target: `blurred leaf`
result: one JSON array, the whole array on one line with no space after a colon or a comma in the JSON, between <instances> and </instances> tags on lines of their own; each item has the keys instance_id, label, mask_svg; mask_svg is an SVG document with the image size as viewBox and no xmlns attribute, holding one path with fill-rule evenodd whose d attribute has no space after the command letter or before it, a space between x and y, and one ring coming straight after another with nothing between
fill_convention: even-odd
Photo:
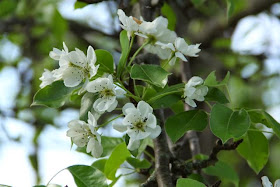
<instances>
[{"instance_id":1,"label":"blurred leaf","mask_svg":"<svg viewBox=\"0 0 280 187\"><path fill-rule=\"evenodd\" d=\"M55 10L52 18L52 22L50 26L51 26L52 33L55 37L55 38L57 41L57 43L62 43L63 41L64 35L67 30L68 26L66 20L61 16L60 12L56 9Z\"/></svg>"},{"instance_id":2,"label":"blurred leaf","mask_svg":"<svg viewBox=\"0 0 280 187\"><path fill-rule=\"evenodd\" d=\"M73 90L77 88L78 87L71 87L73 88L67 87L66 88L63 82L64 81L57 81L37 91L38 92L34 95L33 102L31 105L32 106L37 105L41 105L56 108L58 108L64 105L65 102L68 98L70 94Z\"/></svg>"},{"instance_id":3,"label":"blurred leaf","mask_svg":"<svg viewBox=\"0 0 280 187\"><path fill-rule=\"evenodd\" d=\"M74 5L74 9L82 8L88 5L87 3L79 1L76 1Z\"/></svg>"},{"instance_id":4,"label":"blurred leaf","mask_svg":"<svg viewBox=\"0 0 280 187\"><path fill-rule=\"evenodd\" d=\"M172 74L168 72L164 70L164 69L157 65L147 65L143 64L143 65L134 64L132 67L130 74L132 79L141 80L149 83L156 86L161 87L163 88L167 83L168 79L168 75Z\"/></svg>"},{"instance_id":5,"label":"blurred leaf","mask_svg":"<svg viewBox=\"0 0 280 187\"><path fill-rule=\"evenodd\" d=\"M229 102L225 95L222 91L217 88L213 87L209 87L207 95L205 96L205 100L208 101L213 101L218 102L222 104L229 103Z\"/></svg>"},{"instance_id":6,"label":"blurred leaf","mask_svg":"<svg viewBox=\"0 0 280 187\"><path fill-rule=\"evenodd\" d=\"M192 130L201 131L206 127L208 123L208 119L207 115L204 111L198 110L189 110L191 111L187 111L176 114L173 116L169 117L166 121L165 125L166 131L168 135L172 141L174 143L182 137L188 130Z\"/></svg>"},{"instance_id":7,"label":"blurred leaf","mask_svg":"<svg viewBox=\"0 0 280 187\"><path fill-rule=\"evenodd\" d=\"M117 77L120 78L125 67L126 63L129 53L129 39L127 35L127 31L126 30L122 30L124 31L121 31L120 36L120 42L122 51L120 59L118 65L117 73Z\"/></svg>"},{"instance_id":8,"label":"blurred leaf","mask_svg":"<svg viewBox=\"0 0 280 187\"><path fill-rule=\"evenodd\" d=\"M68 170L72 175L77 186L82 187L89 187L96 186L101 187L105 187L109 186L107 184L106 178L102 172L95 168L90 166L82 165L74 165L67 168Z\"/></svg>"},{"instance_id":9,"label":"blurred leaf","mask_svg":"<svg viewBox=\"0 0 280 187\"><path fill-rule=\"evenodd\" d=\"M268 141L262 132L250 131L248 131L246 136L243 138L243 142L238 146L237 150L240 155L246 160L251 168L258 174L263 168L267 162L268 161L269 151Z\"/></svg>"},{"instance_id":10,"label":"blurred leaf","mask_svg":"<svg viewBox=\"0 0 280 187\"><path fill-rule=\"evenodd\" d=\"M177 114L178 113L185 111L184 107L185 103L181 100L171 106L172 111Z\"/></svg>"},{"instance_id":11,"label":"blurred leaf","mask_svg":"<svg viewBox=\"0 0 280 187\"><path fill-rule=\"evenodd\" d=\"M99 50L95 50L96 55L97 59L96 65L99 64L100 64L98 71L98 74L101 70L102 74L105 73L110 73L110 74L114 73L114 62L113 57L110 52L106 51L107 50L97 49Z\"/></svg>"},{"instance_id":12,"label":"blurred leaf","mask_svg":"<svg viewBox=\"0 0 280 187\"><path fill-rule=\"evenodd\" d=\"M3 17L8 15L15 11L17 6L17 0L1 0L0 3L0 17Z\"/></svg>"},{"instance_id":13,"label":"blurred leaf","mask_svg":"<svg viewBox=\"0 0 280 187\"><path fill-rule=\"evenodd\" d=\"M233 111L227 107L221 104L215 104L212 109L210 117L210 128L214 135L220 138L223 142L224 143L231 138L238 138L245 134L249 128L250 126L250 119L248 114L246 110L242 109L237 111Z\"/></svg>"},{"instance_id":14,"label":"blurred leaf","mask_svg":"<svg viewBox=\"0 0 280 187\"><path fill-rule=\"evenodd\" d=\"M210 166L204 169L203 168L203 172L207 174L208 175L212 176L216 176L220 179L223 179L228 180L234 183L237 187L239 183L239 178L237 174L228 164L221 161L217 161L214 166Z\"/></svg>"},{"instance_id":15,"label":"blurred leaf","mask_svg":"<svg viewBox=\"0 0 280 187\"><path fill-rule=\"evenodd\" d=\"M98 159L100 160L96 160L91 166L98 169L104 173L105 166L108 159Z\"/></svg>"},{"instance_id":16,"label":"blurred leaf","mask_svg":"<svg viewBox=\"0 0 280 187\"><path fill-rule=\"evenodd\" d=\"M152 98L157 94L156 90L151 87L146 87L146 89L144 91L142 99L145 101L146 101Z\"/></svg>"},{"instance_id":17,"label":"blurred leaf","mask_svg":"<svg viewBox=\"0 0 280 187\"><path fill-rule=\"evenodd\" d=\"M226 0L227 4L227 19L229 19L232 15L233 14L235 5L233 4L235 3L234 0Z\"/></svg>"},{"instance_id":18,"label":"blurred leaf","mask_svg":"<svg viewBox=\"0 0 280 187\"><path fill-rule=\"evenodd\" d=\"M135 168L140 169L148 169L151 165L152 164L145 159L141 160L131 157L128 157L126 160L129 164Z\"/></svg>"},{"instance_id":19,"label":"blurred leaf","mask_svg":"<svg viewBox=\"0 0 280 187\"><path fill-rule=\"evenodd\" d=\"M124 161L130 156L130 152L128 151L125 143L123 141L123 143L118 145L113 151L111 155L107 161L105 165L104 173L108 179L113 180L115 179L115 175L117 170Z\"/></svg>"},{"instance_id":20,"label":"blurred leaf","mask_svg":"<svg viewBox=\"0 0 280 187\"><path fill-rule=\"evenodd\" d=\"M211 72L205 80L204 83L204 85L212 87L216 87L223 86L227 85L228 82L230 77L230 73L228 70L227 74L224 79L220 82L219 83L216 79L215 71L214 71L212 72Z\"/></svg>"},{"instance_id":21,"label":"blurred leaf","mask_svg":"<svg viewBox=\"0 0 280 187\"><path fill-rule=\"evenodd\" d=\"M191 179L185 178L181 178L177 180L176 187L206 187L206 185L198 181Z\"/></svg>"},{"instance_id":22,"label":"blurred leaf","mask_svg":"<svg viewBox=\"0 0 280 187\"><path fill-rule=\"evenodd\" d=\"M161 9L161 11L162 15L166 17L168 20L168 29L172 30L174 31L176 26L176 22L177 20L176 15L171 6L169 5L165 2Z\"/></svg>"},{"instance_id":23,"label":"blurred leaf","mask_svg":"<svg viewBox=\"0 0 280 187\"><path fill-rule=\"evenodd\" d=\"M81 102L80 115L80 120L87 121L88 117L88 112L93 108L93 104L96 99L97 99L98 95L99 94L94 93L86 92L82 98Z\"/></svg>"}]
</instances>

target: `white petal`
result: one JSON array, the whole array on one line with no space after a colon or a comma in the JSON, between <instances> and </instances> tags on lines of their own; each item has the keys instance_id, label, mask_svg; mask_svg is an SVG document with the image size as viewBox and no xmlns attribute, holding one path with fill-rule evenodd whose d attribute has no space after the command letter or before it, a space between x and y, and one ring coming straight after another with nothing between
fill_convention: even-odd
<instances>
[{"instance_id":1,"label":"white petal","mask_svg":"<svg viewBox=\"0 0 280 187\"><path fill-rule=\"evenodd\" d=\"M68 50L68 48L65 43L66 42L63 42L63 46L65 53L66 53L70 52Z\"/></svg>"},{"instance_id":2,"label":"white petal","mask_svg":"<svg viewBox=\"0 0 280 187\"><path fill-rule=\"evenodd\" d=\"M193 57L197 57L199 55L195 54L201 51L201 49L199 49L200 44L195 44L197 45L189 45L187 50L186 51L182 51L185 55Z\"/></svg>"},{"instance_id":3,"label":"white petal","mask_svg":"<svg viewBox=\"0 0 280 187\"><path fill-rule=\"evenodd\" d=\"M100 65L99 63L97 66L92 65L94 64L89 64L89 70L90 78L91 78L97 74L98 69Z\"/></svg>"},{"instance_id":4,"label":"white petal","mask_svg":"<svg viewBox=\"0 0 280 187\"><path fill-rule=\"evenodd\" d=\"M59 60L62 54L62 51L56 48L53 48L53 51L50 51L49 55L52 59L57 60Z\"/></svg>"},{"instance_id":5,"label":"white petal","mask_svg":"<svg viewBox=\"0 0 280 187\"><path fill-rule=\"evenodd\" d=\"M273 187L272 183L270 182L267 176L262 176L264 177L261 177L263 187Z\"/></svg>"},{"instance_id":6,"label":"white petal","mask_svg":"<svg viewBox=\"0 0 280 187\"><path fill-rule=\"evenodd\" d=\"M70 63L76 66L83 68L85 68L87 64L86 65L85 57L83 58L82 54L79 54L84 52L70 51L72 52L68 53L67 58Z\"/></svg>"},{"instance_id":7,"label":"white petal","mask_svg":"<svg viewBox=\"0 0 280 187\"><path fill-rule=\"evenodd\" d=\"M113 124L112 124L114 129L120 132L125 132L127 130L127 126L126 126L121 123L119 123L115 121L114 120Z\"/></svg>"},{"instance_id":8,"label":"white petal","mask_svg":"<svg viewBox=\"0 0 280 187\"><path fill-rule=\"evenodd\" d=\"M193 95L195 93L196 89L197 88L191 87L187 87L189 86L185 85L184 93L184 97L188 96L189 97Z\"/></svg>"},{"instance_id":9,"label":"white petal","mask_svg":"<svg viewBox=\"0 0 280 187\"><path fill-rule=\"evenodd\" d=\"M203 79L202 78L197 76L194 76L188 81L187 86L192 87L190 86L194 86L201 85L203 83Z\"/></svg>"},{"instance_id":10,"label":"white petal","mask_svg":"<svg viewBox=\"0 0 280 187\"><path fill-rule=\"evenodd\" d=\"M274 183L274 187L280 187L280 179L277 179Z\"/></svg>"},{"instance_id":11,"label":"white petal","mask_svg":"<svg viewBox=\"0 0 280 187\"><path fill-rule=\"evenodd\" d=\"M123 124L127 126L133 126L133 124L140 121L141 119L141 115L139 111L134 112L136 113L131 113L127 114L123 120Z\"/></svg>"},{"instance_id":12,"label":"white petal","mask_svg":"<svg viewBox=\"0 0 280 187\"><path fill-rule=\"evenodd\" d=\"M153 139L158 137L160 135L161 131L161 127L158 125L155 127L157 128L151 129L150 133L151 132L150 136L149 137Z\"/></svg>"},{"instance_id":13,"label":"white petal","mask_svg":"<svg viewBox=\"0 0 280 187\"><path fill-rule=\"evenodd\" d=\"M146 122L146 125L151 128L155 128L157 125L157 121L155 116L151 113L148 115L148 118Z\"/></svg>"},{"instance_id":14,"label":"white petal","mask_svg":"<svg viewBox=\"0 0 280 187\"><path fill-rule=\"evenodd\" d=\"M103 99L99 98L94 102L93 106L94 110L98 112L102 112L106 111L107 108L105 108L106 106L106 101Z\"/></svg>"},{"instance_id":15,"label":"white petal","mask_svg":"<svg viewBox=\"0 0 280 187\"><path fill-rule=\"evenodd\" d=\"M87 50L87 61L90 65L94 65L97 59L96 60L96 55L94 50L92 46L89 46Z\"/></svg>"},{"instance_id":16,"label":"white petal","mask_svg":"<svg viewBox=\"0 0 280 187\"><path fill-rule=\"evenodd\" d=\"M88 124L94 126L92 127L97 127L97 122L95 118L89 110L88 115Z\"/></svg>"},{"instance_id":17,"label":"white petal","mask_svg":"<svg viewBox=\"0 0 280 187\"><path fill-rule=\"evenodd\" d=\"M188 45L184 39L180 37L177 37L174 43L175 45L175 47L178 51L183 52L188 50Z\"/></svg>"},{"instance_id":18,"label":"white petal","mask_svg":"<svg viewBox=\"0 0 280 187\"><path fill-rule=\"evenodd\" d=\"M127 103L123 106L122 111L125 116L126 114L127 116L127 114L126 110L132 108L136 109L134 105L131 103Z\"/></svg>"},{"instance_id":19,"label":"white petal","mask_svg":"<svg viewBox=\"0 0 280 187\"><path fill-rule=\"evenodd\" d=\"M62 77L64 81L65 86L68 87L73 87L77 86L81 83L84 78L84 74L83 71L77 68L73 67L70 67L66 69L63 73L63 77Z\"/></svg>"},{"instance_id":20,"label":"white petal","mask_svg":"<svg viewBox=\"0 0 280 187\"><path fill-rule=\"evenodd\" d=\"M122 89L118 89L114 90L116 91L116 96L123 96L126 92Z\"/></svg>"},{"instance_id":21,"label":"white petal","mask_svg":"<svg viewBox=\"0 0 280 187\"><path fill-rule=\"evenodd\" d=\"M184 61L188 61L187 60L184 55L180 52L176 52L175 55L177 57Z\"/></svg>"},{"instance_id":22,"label":"white petal","mask_svg":"<svg viewBox=\"0 0 280 187\"><path fill-rule=\"evenodd\" d=\"M137 109L140 111L142 118L148 118L148 114L152 113L153 112L153 108L147 103L143 101L140 101L137 105Z\"/></svg>"},{"instance_id":23,"label":"white petal","mask_svg":"<svg viewBox=\"0 0 280 187\"><path fill-rule=\"evenodd\" d=\"M137 140L145 139L146 137L150 136L151 132L144 132L140 130L136 136L133 136L134 139Z\"/></svg>"},{"instance_id":24,"label":"white petal","mask_svg":"<svg viewBox=\"0 0 280 187\"><path fill-rule=\"evenodd\" d=\"M86 88L87 91L93 93L99 92L105 88L107 88L108 83L108 79L106 78L99 78L93 81L89 82Z\"/></svg>"},{"instance_id":25,"label":"white petal","mask_svg":"<svg viewBox=\"0 0 280 187\"><path fill-rule=\"evenodd\" d=\"M117 107L118 103L119 102L115 99L113 103L108 107L107 112L111 112L112 111Z\"/></svg>"},{"instance_id":26,"label":"white petal","mask_svg":"<svg viewBox=\"0 0 280 187\"><path fill-rule=\"evenodd\" d=\"M50 71L46 69L44 69L44 71L42 75L39 79L40 80L43 82L40 84L40 88L42 88L53 83L55 81L55 77L53 76L53 72Z\"/></svg>"},{"instance_id":27,"label":"white petal","mask_svg":"<svg viewBox=\"0 0 280 187\"><path fill-rule=\"evenodd\" d=\"M131 138L130 137L129 143L127 147L128 149L132 151L138 149L140 146L140 141L139 140L135 140Z\"/></svg>"},{"instance_id":28,"label":"white petal","mask_svg":"<svg viewBox=\"0 0 280 187\"><path fill-rule=\"evenodd\" d=\"M91 152L92 156L96 158L98 158L102 155L103 151L103 148L101 144L93 138L90 138L90 139L87 146L87 153Z\"/></svg>"},{"instance_id":29,"label":"white petal","mask_svg":"<svg viewBox=\"0 0 280 187\"><path fill-rule=\"evenodd\" d=\"M170 67L171 66L174 66L176 61L176 56L174 56L169 62Z\"/></svg>"},{"instance_id":30,"label":"white petal","mask_svg":"<svg viewBox=\"0 0 280 187\"><path fill-rule=\"evenodd\" d=\"M88 138L84 136L80 135L81 136L76 136L72 138L73 143L74 143L79 147L84 147L86 144L88 140Z\"/></svg>"},{"instance_id":31,"label":"white petal","mask_svg":"<svg viewBox=\"0 0 280 187\"><path fill-rule=\"evenodd\" d=\"M192 107L196 107L197 106L195 102L191 99L187 97L185 100L186 103Z\"/></svg>"}]
</instances>

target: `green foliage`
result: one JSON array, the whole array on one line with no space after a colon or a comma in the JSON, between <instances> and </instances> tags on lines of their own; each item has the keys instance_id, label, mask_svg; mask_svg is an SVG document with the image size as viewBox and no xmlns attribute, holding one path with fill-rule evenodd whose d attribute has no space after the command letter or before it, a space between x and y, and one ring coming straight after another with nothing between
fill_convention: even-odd
<instances>
[{"instance_id":1,"label":"green foliage","mask_svg":"<svg viewBox=\"0 0 280 187\"><path fill-rule=\"evenodd\" d=\"M249 110L248 112L250 116L252 122L255 123L260 123L267 126L268 128L272 128L275 134L280 138L280 124L272 117L266 112L263 110L260 109L256 110Z\"/></svg>"},{"instance_id":2,"label":"green foliage","mask_svg":"<svg viewBox=\"0 0 280 187\"><path fill-rule=\"evenodd\" d=\"M48 106L49 107L58 108L64 105L70 94L73 90L77 88L78 87L71 87L73 88L67 87L66 88L63 82L64 81L56 81L49 85L39 90L38 90L33 99L33 102L31 106L40 105Z\"/></svg>"},{"instance_id":3,"label":"green foliage","mask_svg":"<svg viewBox=\"0 0 280 187\"><path fill-rule=\"evenodd\" d=\"M87 3L79 1L76 1L74 5L75 10L76 9L83 8L88 5Z\"/></svg>"},{"instance_id":4,"label":"green foliage","mask_svg":"<svg viewBox=\"0 0 280 187\"><path fill-rule=\"evenodd\" d=\"M258 174L263 168L267 162L268 161L269 151L268 141L262 132L248 131L246 136L243 138L243 142L238 146L237 150L240 155L246 160L251 168Z\"/></svg>"},{"instance_id":5,"label":"green foliage","mask_svg":"<svg viewBox=\"0 0 280 187\"><path fill-rule=\"evenodd\" d=\"M213 87L210 87L208 90L208 92L206 96L205 95L205 100L208 101L213 101L218 102L222 104L229 103L228 99L227 98L223 92L217 88Z\"/></svg>"},{"instance_id":6,"label":"green foliage","mask_svg":"<svg viewBox=\"0 0 280 187\"><path fill-rule=\"evenodd\" d=\"M187 186L194 187L205 187L207 186L202 183L198 181L191 179L185 178L181 178L177 180L176 187L189 187Z\"/></svg>"},{"instance_id":7,"label":"green foliage","mask_svg":"<svg viewBox=\"0 0 280 187\"><path fill-rule=\"evenodd\" d=\"M171 6L166 3L164 3L163 7L162 5L161 11L162 15L166 17L168 20L168 29L173 30L175 30L177 18L176 15Z\"/></svg>"},{"instance_id":8,"label":"green foliage","mask_svg":"<svg viewBox=\"0 0 280 187\"><path fill-rule=\"evenodd\" d=\"M114 62L113 57L110 52L106 51L107 50L97 49L99 50L95 50L96 55L97 59L96 65L98 64L100 65L98 71L98 73L101 77L103 74L104 73L110 73L110 74L114 73Z\"/></svg>"},{"instance_id":9,"label":"green foliage","mask_svg":"<svg viewBox=\"0 0 280 187\"><path fill-rule=\"evenodd\" d=\"M228 72L224 79L222 81L218 82L215 74L215 71L214 71L212 72L211 72L205 80L204 83L204 85L211 87L218 87L227 85L228 82L230 77L230 72Z\"/></svg>"},{"instance_id":10,"label":"green foliage","mask_svg":"<svg viewBox=\"0 0 280 187\"><path fill-rule=\"evenodd\" d=\"M140 169L149 169L147 168L151 167L151 163L146 160L147 159L140 160L132 157L128 157L126 160L129 164L135 168Z\"/></svg>"},{"instance_id":11,"label":"green foliage","mask_svg":"<svg viewBox=\"0 0 280 187\"><path fill-rule=\"evenodd\" d=\"M168 135L173 142L174 143L178 140L189 130L193 130L200 131L204 130L207 125L208 121L208 119L207 115L204 111L198 110L189 110L191 111L187 111L176 114L173 116L169 117L166 121L165 125L166 131Z\"/></svg>"},{"instance_id":12,"label":"green foliage","mask_svg":"<svg viewBox=\"0 0 280 187\"><path fill-rule=\"evenodd\" d=\"M214 166L210 166L204 169L203 168L203 172L207 174L208 175L213 176L217 176L219 179L231 181L232 182L237 186L239 185L239 178L237 174L228 164L221 161L217 161Z\"/></svg>"},{"instance_id":13,"label":"green foliage","mask_svg":"<svg viewBox=\"0 0 280 187\"><path fill-rule=\"evenodd\" d=\"M249 128L250 126L250 119L248 114L246 110L242 109L241 110L233 111L227 107L223 105L219 104L215 104L212 109L210 119L210 127L213 134L220 138L223 142L224 143L231 138L238 138L245 134Z\"/></svg>"},{"instance_id":14,"label":"green foliage","mask_svg":"<svg viewBox=\"0 0 280 187\"><path fill-rule=\"evenodd\" d=\"M226 0L227 6L227 19L229 19L232 15L233 13L235 8L235 4L234 0Z\"/></svg>"},{"instance_id":15,"label":"green foliage","mask_svg":"<svg viewBox=\"0 0 280 187\"><path fill-rule=\"evenodd\" d=\"M129 44L129 39L127 35L127 31L123 30L122 32L121 30L120 37L120 43L122 51L120 59L118 64L117 73L117 77L120 78L125 67L128 56L130 51Z\"/></svg>"},{"instance_id":16,"label":"green foliage","mask_svg":"<svg viewBox=\"0 0 280 187\"><path fill-rule=\"evenodd\" d=\"M105 165L104 173L108 179L113 180L115 179L115 174L117 170L124 161L130 156L130 152L128 151L125 143L121 143L123 144L119 144L113 151L111 155L107 161Z\"/></svg>"},{"instance_id":17,"label":"green foliage","mask_svg":"<svg viewBox=\"0 0 280 187\"><path fill-rule=\"evenodd\" d=\"M105 166L108 159L98 159L100 160L96 160L91 166L98 169L99 170L104 173Z\"/></svg>"},{"instance_id":18,"label":"green foliage","mask_svg":"<svg viewBox=\"0 0 280 187\"><path fill-rule=\"evenodd\" d=\"M130 73L132 79L141 80L149 83L156 86L164 88L167 83L168 77L168 75L172 74L166 71L161 67L157 65L140 65L134 64L136 65L133 65Z\"/></svg>"},{"instance_id":19,"label":"green foliage","mask_svg":"<svg viewBox=\"0 0 280 187\"><path fill-rule=\"evenodd\" d=\"M90 166L82 165L75 165L67 168L68 170L72 175L77 186L82 187L88 187L97 186L104 187L108 186L106 180L106 178L102 172L95 168Z\"/></svg>"},{"instance_id":20,"label":"green foliage","mask_svg":"<svg viewBox=\"0 0 280 187\"><path fill-rule=\"evenodd\" d=\"M0 17L3 17L8 15L12 13L13 13L13 10L14 12L17 6L17 1L15 0L1 0L0 3Z\"/></svg>"}]
</instances>

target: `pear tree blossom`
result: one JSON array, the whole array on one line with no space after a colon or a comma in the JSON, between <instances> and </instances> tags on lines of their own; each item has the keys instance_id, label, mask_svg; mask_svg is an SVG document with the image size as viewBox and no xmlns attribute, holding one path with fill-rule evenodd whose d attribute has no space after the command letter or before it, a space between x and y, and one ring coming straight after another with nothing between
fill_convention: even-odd
<instances>
[{"instance_id":1,"label":"pear tree blossom","mask_svg":"<svg viewBox=\"0 0 280 187\"><path fill-rule=\"evenodd\" d=\"M274 182L274 186L273 185L270 181L267 176L262 176L264 177L261 177L263 187L276 187L280 187L280 179L278 179Z\"/></svg>"},{"instance_id":2,"label":"pear tree blossom","mask_svg":"<svg viewBox=\"0 0 280 187\"><path fill-rule=\"evenodd\" d=\"M121 89L116 89L116 86L114 85L112 75L110 75L107 77L97 78L97 79L87 84L86 89L89 92L94 93L98 93L99 95L98 99L93 103L93 106L94 110L100 113L102 113L106 111L109 112L113 111L117 106L118 103L117 98L118 96L122 96L125 92Z\"/></svg>"},{"instance_id":3,"label":"pear tree blossom","mask_svg":"<svg viewBox=\"0 0 280 187\"><path fill-rule=\"evenodd\" d=\"M154 138L158 137L161 132L161 128L157 123L156 117L154 116L153 112L153 108L147 103L143 101L141 101L137 104L136 108L132 103L128 103L124 105L122 110L125 117L123 120L122 124L113 123L113 128L120 132L127 132L127 133L130 138L128 146L128 149L133 150L137 149L140 145L140 140L150 137L149 138L155 139Z\"/></svg>"},{"instance_id":4,"label":"pear tree blossom","mask_svg":"<svg viewBox=\"0 0 280 187\"><path fill-rule=\"evenodd\" d=\"M53 72L49 71L48 69L44 69L44 71L42 75L42 76L38 79L42 81L40 85L40 88L42 88L53 83L55 80L55 76L54 78Z\"/></svg>"},{"instance_id":5,"label":"pear tree blossom","mask_svg":"<svg viewBox=\"0 0 280 187\"><path fill-rule=\"evenodd\" d=\"M95 118L90 111L89 113L88 111L88 123L85 122L80 120L73 120L68 123L68 127L70 128L67 132L67 136L72 138L73 143L77 145L79 147L84 147L86 144L87 146L86 150L87 152L93 154L91 155L97 158L100 157L103 151L103 148L101 144L101 137L99 133L98 135L97 128L97 122Z\"/></svg>"},{"instance_id":6,"label":"pear tree blossom","mask_svg":"<svg viewBox=\"0 0 280 187\"><path fill-rule=\"evenodd\" d=\"M197 106L194 100L200 101L204 101L204 96L206 96L208 91L208 87L203 85L202 85L204 81L203 80L203 79L197 76L195 76L191 78L185 86L184 93L185 103L193 107L195 107Z\"/></svg>"},{"instance_id":7,"label":"pear tree blossom","mask_svg":"<svg viewBox=\"0 0 280 187\"><path fill-rule=\"evenodd\" d=\"M122 24L120 25L125 31L126 29L129 39L133 34L134 36L134 33L138 31L139 27L139 23L137 19L131 16L129 16L129 17L125 15L124 11L120 9L118 9L117 13L119 17L119 19Z\"/></svg>"}]
</instances>

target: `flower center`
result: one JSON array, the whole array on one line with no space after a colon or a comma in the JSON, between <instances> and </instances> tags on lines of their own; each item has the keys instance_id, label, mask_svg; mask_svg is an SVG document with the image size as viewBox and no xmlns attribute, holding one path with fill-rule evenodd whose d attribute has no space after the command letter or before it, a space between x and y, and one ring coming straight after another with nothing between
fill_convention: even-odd
<instances>
[{"instance_id":1,"label":"flower center","mask_svg":"<svg viewBox=\"0 0 280 187\"><path fill-rule=\"evenodd\" d=\"M103 97L110 97L115 96L115 95L111 89L102 89L104 90L100 91L100 95Z\"/></svg>"},{"instance_id":2,"label":"flower center","mask_svg":"<svg viewBox=\"0 0 280 187\"><path fill-rule=\"evenodd\" d=\"M134 126L139 130L144 131L145 122L141 121L139 121L135 123L134 122Z\"/></svg>"}]
</instances>

